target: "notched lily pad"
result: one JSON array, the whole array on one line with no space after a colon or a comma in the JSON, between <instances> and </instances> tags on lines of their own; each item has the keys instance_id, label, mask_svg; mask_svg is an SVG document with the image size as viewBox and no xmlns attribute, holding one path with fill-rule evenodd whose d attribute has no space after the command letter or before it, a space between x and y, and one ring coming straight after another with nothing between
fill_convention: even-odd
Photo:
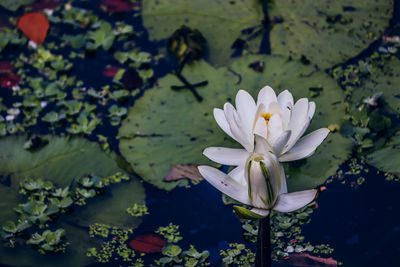
<instances>
[{"instance_id":1,"label":"notched lily pad","mask_svg":"<svg viewBox=\"0 0 400 267\"><path fill-rule=\"evenodd\" d=\"M269 13L270 18L277 17L282 19L281 23L274 24L270 33L271 50L273 54L290 55L296 58L301 58L303 54L313 63L318 65L321 68L326 68L345 61L350 58L358 54L377 38L384 30L388 26L390 18L392 17L393 1L377 1L373 0L363 1L356 1L342 0L332 1L328 0L316 1L302 1L280 0L274 2L271 6ZM256 41L260 44L260 39Z\"/></svg>"},{"instance_id":2,"label":"notched lily pad","mask_svg":"<svg viewBox=\"0 0 400 267\"><path fill-rule=\"evenodd\" d=\"M366 157L367 163L372 165L383 171L395 174L395 175L400 176L400 164L399 166L400 158L400 132L396 132L398 133L392 137L391 141L382 148L373 152Z\"/></svg>"},{"instance_id":3,"label":"notched lily pad","mask_svg":"<svg viewBox=\"0 0 400 267\"><path fill-rule=\"evenodd\" d=\"M296 99L308 96L310 87L323 87L318 96L312 99L317 103L317 111L309 131L333 124L341 125L344 112L343 93L334 80L322 71L317 71L311 66L306 66L296 61L288 61L282 57L260 56L248 56L237 60L228 68L214 68L202 60L184 68L183 73L187 80L194 83L208 79L208 85L197 89L199 94L204 98L204 102L198 103L189 90L175 91L170 89L171 85L180 85L179 80L171 74L159 80L159 85L149 90L129 109L127 118L123 122L119 134L121 138L120 143L120 151L131 164L134 170L145 180L161 188L169 190L177 186L176 182L165 183L162 180L167 174L171 165L184 163L211 164L202 154L202 150L210 146L218 146L235 147L239 146L227 137L215 121L212 113L214 107L222 107L225 102L233 99L239 89L247 89L254 97L262 87L268 84L279 92L285 89L290 89ZM329 176L334 174L339 166L347 157L351 150L352 142L338 133L332 133L318 149L314 156L289 168L289 190L298 190L313 187L323 183ZM256 61L263 61L266 65L264 72L257 72L247 66Z\"/></svg>"},{"instance_id":4,"label":"notched lily pad","mask_svg":"<svg viewBox=\"0 0 400 267\"><path fill-rule=\"evenodd\" d=\"M25 136L11 136L0 139L0 146L2 149L0 152L0 175L9 175L11 180L11 186L17 188L19 182L26 178L40 178L53 181L60 187L69 186L73 179L77 179L86 174L93 173L97 175L106 176L111 175L121 170L112 157L105 154L97 143L91 142L83 138L75 138L71 139L60 137L48 137L48 144L40 149L33 152L24 149Z\"/></svg>"},{"instance_id":5,"label":"notched lily pad","mask_svg":"<svg viewBox=\"0 0 400 267\"><path fill-rule=\"evenodd\" d=\"M209 48L209 57L212 62L218 64L224 64L233 52L230 48L242 30L260 24L262 16L259 6L255 0L230 1L218 0L204 0L200 1L184 0L166 0L162 1L152 0L144 0L142 6L142 10L143 24L149 32L149 36L151 40L159 40L168 38L179 28L183 25L185 25L193 29L198 29L208 42Z\"/></svg>"},{"instance_id":6,"label":"notched lily pad","mask_svg":"<svg viewBox=\"0 0 400 267\"><path fill-rule=\"evenodd\" d=\"M382 96L381 96L391 109L397 113L400 113L400 95L399 91L400 83L400 76L399 72L400 64L400 60L395 57L391 57L390 61L385 62L382 68L374 68L373 72L370 75L361 86L357 87L353 92L352 97L352 101L355 103L359 103L364 98L372 96L377 93L382 92Z\"/></svg>"}]
</instances>

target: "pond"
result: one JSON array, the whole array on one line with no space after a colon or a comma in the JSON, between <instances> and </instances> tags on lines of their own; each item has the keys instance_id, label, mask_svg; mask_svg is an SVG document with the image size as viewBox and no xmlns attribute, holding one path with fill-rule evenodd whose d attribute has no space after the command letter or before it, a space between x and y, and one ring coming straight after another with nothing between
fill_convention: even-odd
<instances>
[{"instance_id":1,"label":"pond","mask_svg":"<svg viewBox=\"0 0 400 267\"><path fill-rule=\"evenodd\" d=\"M211 0L194 1L188 0L1 0L0 5L0 237L0 266L256 266L258 220L261 213L269 217L272 266L396 266L400 252L400 206L399 202L400 148L399 116L400 112L400 0L333 1ZM295 128L283 122L282 127L288 128L285 148L278 149L270 137L266 138L269 151L262 154L263 160L246 153L245 183L247 202L211 180L198 166L203 164L218 168L230 189L235 172L229 162L230 154L217 164L205 149L211 147L232 147L237 151L257 151L260 142L257 118L252 125L250 144L238 135L232 123L244 118L229 118L229 102L237 108L238 116L250 111L254 101L240 102L248 93L254 98L265 85L271 86L280 100L289 90L296 103L278 112L283 119L287 111ZM281 185L272 184L273 205L258 207L252 198L250 165L265 161L268 153L283 167L277 171L287 184L289 192L315 189L316 196L293 212L278 212ZM296 129L299 136L326 130L324 137L303 156L292 156L303 139L293 141L290 136ZM294 116L297 103L307 102L307 124ZM272 113L262 111L260 118L269 131L277 117ZM214 108L223 108L223 123Z\"/></svg>"}]
</instances>

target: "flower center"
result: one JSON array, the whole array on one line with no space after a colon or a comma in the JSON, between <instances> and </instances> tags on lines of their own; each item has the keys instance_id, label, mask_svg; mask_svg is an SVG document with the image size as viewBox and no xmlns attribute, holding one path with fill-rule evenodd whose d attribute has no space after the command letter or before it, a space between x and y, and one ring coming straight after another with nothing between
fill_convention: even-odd
<instances>
[{"instance_id":1,"label":"flower center","mask_svg":"<svg viewBox=\"0 0 400 267\"><path fill-rule=\"evenodd\" d=\"M264 113L260 116L264 118L267 124L268 124L269 121L272 116L272 114L268 113Z\"/></svg>"}]
</instances>

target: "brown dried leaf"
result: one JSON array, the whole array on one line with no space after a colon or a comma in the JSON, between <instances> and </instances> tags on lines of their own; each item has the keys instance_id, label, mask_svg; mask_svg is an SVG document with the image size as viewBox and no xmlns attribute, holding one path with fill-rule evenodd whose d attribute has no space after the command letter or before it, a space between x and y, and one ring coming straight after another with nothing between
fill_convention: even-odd
<instances>
[{"instance_id":1,"label":"brown dried leaf","mask_svg":"<svg viewBox=\"0 0 400 267\"><path fill-rule=\"evenodd\" d=\"M177 164L175 165L171 165L171 167L169 173L164 177L164 181L171 181L178 180L183 178L187 178L192 180L195 181L199 181L203 179L197 168L199 166L196 164Z\"/></svg>"}]
</instances>

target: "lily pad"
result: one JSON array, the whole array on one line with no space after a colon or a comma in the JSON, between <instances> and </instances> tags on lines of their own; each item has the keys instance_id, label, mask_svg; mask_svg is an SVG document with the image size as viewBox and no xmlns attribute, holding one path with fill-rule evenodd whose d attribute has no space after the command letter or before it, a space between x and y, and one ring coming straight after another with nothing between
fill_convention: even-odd
<instances>
[{"instance_id":1,"label":"lily pad","mask_svg":"<svg viewBox=\"0 0 400 267\"><path fill-rule=\"evenodd\" d=\"M167 175L171 165L184 163L211 164L202 154L202 150L210 146L219 146L234 147L238 145L228 138L218 126L213 117L212 113L213 107L222 107L225 102L233 99L239 89L247 89L254 97L262 87L268 84L278 91L289 88L297 99L301 97L307 97L310 92L310 88L322 88L318 96L313 99L317 105L317 111L310 128L312 130L332 124L341 124L344 116L343 92L334 81L328 75L309 66L305 66L298 61L288 61L282 57L262 56L247 56L237 60L228 68L223 67L216 69L203 61L184 67L183 74L187 80L195 84L208 79L208 85L197 88L198 93L204 98L204 102L197 102L190 90L174 91L170 89L170 85L180 85L180 81L175 76L170 74L159 80L158 86L147 91L130 109L120 129L120 151L131 164L134 170L145 180L161 188L169 190L177 186L176 182L163 182L162 179ZM289 190L298 190L316 186L323 183L328 177L336 172L338 165L346 159L351 150L351 141L346 139L338 133L333 133L324 142L315 155L296 167L289 167ZM263 61L266 67L264 72L257 72L248 67L253 61Z\"/></svg>"},{"instance_id":2,"label":"lily pad","mask_svg":"<svg viewBox=\"0 0 400 267\"><path fill-rule=\"evenodd\" d=\"M14 248L11 248L0 246L0 252L2 256L0 260L0 264L5 264L8 266L29 266L36 267L44 266L44 261L47 266L57 266L61 267L78 266L85 266L93 262L93 260L86 256L87 249L96 245L96 243L93 239L89 238L88 229L87 230L80 227L73 226L67 223L60 223L59 227L65 229L67 238L70 244L67 248L65 253L61 253L54 255L43 255L28 246L18 246ZM21 255L25 255L22 258Z\"/></svg>"},{"instance_id":3,"label":"lily pad","mask_svg":"<svg viewBox=\"0 0 400 267\"><path fill-rule=\"evenodd\" d=\"M317 64L321 68L327 68L344 61L357 55L371 43L378 38L388 25L392 16L393 6L393 1L389 0L383 1L368 0L364 1L356 1L342 0L332 1L328 0L314 1L302 1L280 0L274 1L269 12L269 18L278 17L283 19L282 23L276 23L272 28L270 34L270 40L271 50L273 54L288 55L299 58L303 55L313 63Z\"/></svg>"},{"instance_id":4,"label":"lily pad","mask_svg":"<svg viewBox=\"0 0 400 267\"><path fill-rule=\"evenodd\" d=\"M20 181L29 178L41 178L45 180L50 180L62 187L68 186L75 179L77 179L86 174L91 173L101 176L106 176L111 175L121 170L114 159L103 152L98 144L82 138L48 137L49 144L37 151L31 152L24 149L25 136L11 136L0 139L0 146L2 149L0 152L0 175L9 175L11 178L11 186L17 188Z\"/></svg>"},{"instance_id":5,"label":"lily pad","mask_svg":"<svg viewBox=\"0 0 400 267\"><path fill-rule=\"evenodd\" d=\"M0 2L0 6L2 6L7 9L12 11L16 11L19 7L30 4L34 2L34 0L3 0L1 1Z\"/></svg>"},{"instance_id":6,"label":"lily pad","mask_svg":"<svg viewBox=\"0 0 400 267\"><path fill-rule=\"evenodd\" d=\"M166 0L162 1L154 0L145 0L142 4L142 12L143 24L149 32L149 36L151 40L160 40L169 38L174 32L183 25L199 30L207 40L209 48L209 57L210 61L219 65L225 63L233 52L231 46L240 35L241 31L247 28L260 24L263 17L257 1L253 0L230 1L218 0L204 0L200 1L184 0Z\"/></svg>"},{"instance_id":7,"label":"lily pad","mask_svg":"<svg viewBox=\"0 0 400 267\"><path fill-rule=\"evenodd\" d=\"M136 228L141 223L142 219L139 217L133 217L126 212L126 209L136 203L145 203L145 192L141 182L136 179L131 179L131 181L125 182L118 184L112 185L109 191L105 195L99 196L92 200L88 200L86 206L76 209L67 219L82 226L89 226L90 224L99 223L112 225L123 229L130 228Z\"/></svg>"},{"instance_id":8,"label":"lily pad","mask_svg":"<svg viewBox=\"0 0 400 267\"><path fill-rule=\"evenodd\" d=\"M400 67L400 60L395 57L391 57L390 61L385 62L382 69L378 68L374 68L368 79L366 79L362 86L355 88L352 94L352 102L358 104L365 98L370 97L376 93L381 92L383 93L383 97L385 101L392 110L399 114L400 112L400 94L398 89L400 86L400 75L398 71Z\"/></svg>"},{"instance_id":9,"label":"lily pad","mask_svg":"<svg viewBox=\"0 0 400 267\"><path fill-rule=\"evenodd\" d=\"M369 155L366 158L367 163L374 166L379 169L386 172L392 173L400 177L400 168L399 164L400 156L400 132L397 133L385 147L382 148L373 152Z\"/></svg>"}]
</instances>

